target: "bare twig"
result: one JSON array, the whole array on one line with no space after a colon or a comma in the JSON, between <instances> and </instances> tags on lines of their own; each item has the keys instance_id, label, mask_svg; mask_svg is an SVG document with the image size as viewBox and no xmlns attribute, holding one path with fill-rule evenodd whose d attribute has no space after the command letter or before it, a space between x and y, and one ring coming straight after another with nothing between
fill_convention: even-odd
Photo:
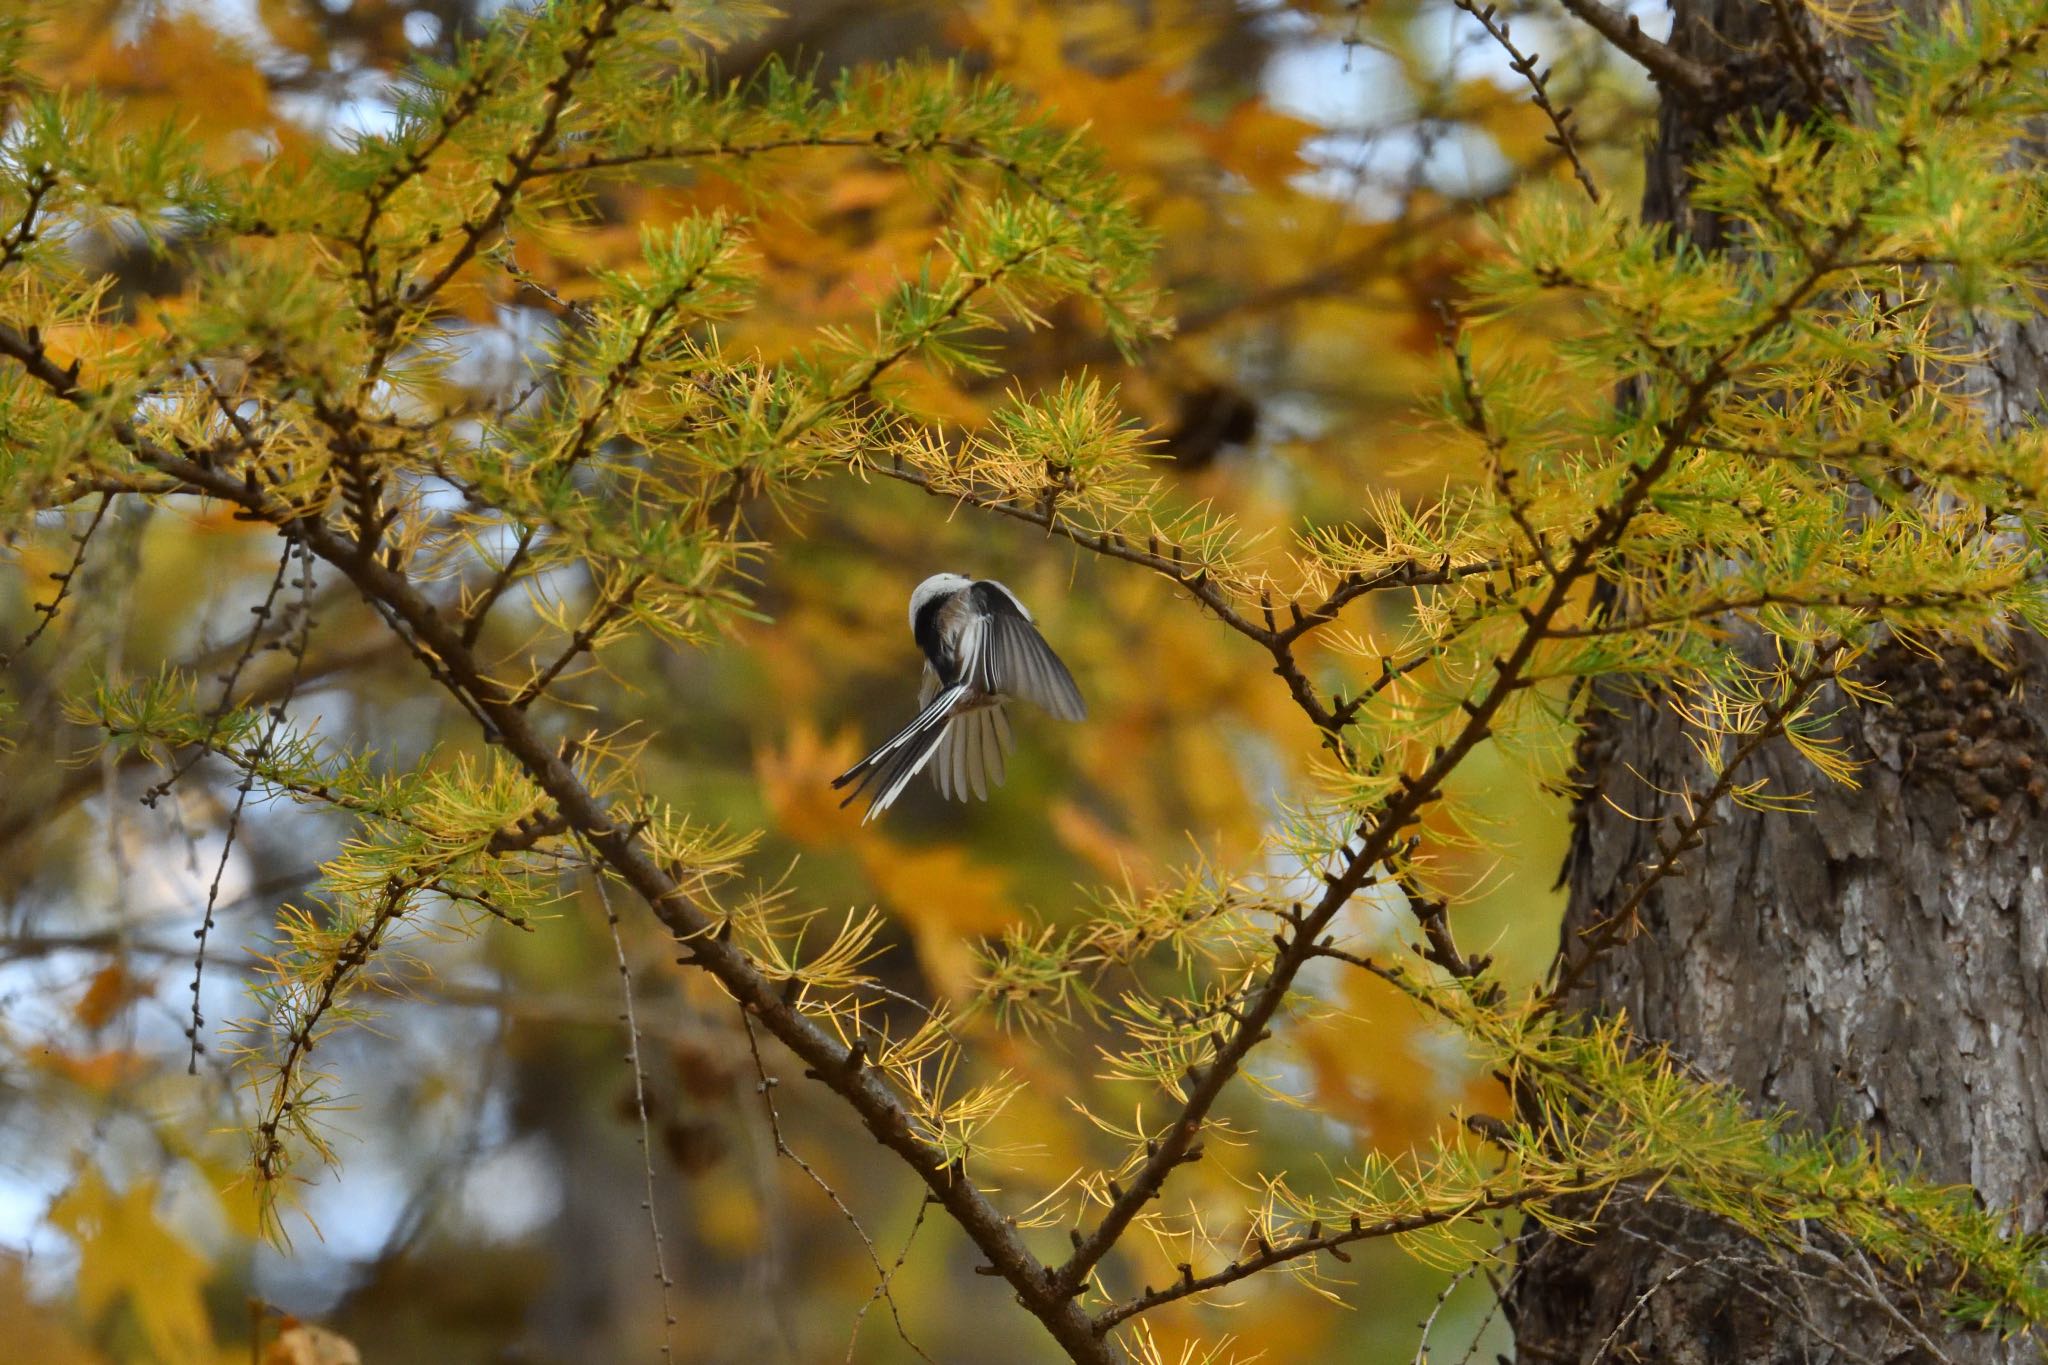
<instances>
[{"instance_id":1,"label":"bare twig","mask_svg":"<svg viewBox=\"0 0 2048 1365\"><path fill-rule=\"evenodd\" d=\"M295 555L300 559L296 633L288 648L294 662L278 698L270 705L263 733L249 756L252 767L237 783L236 796L224 829L222 846L195 938L188 1037L188 1075L198 1075L198 1056L207 1049L200 1036L204 1026L201 995L207 946L215 921L219 895L248 798L257 781L252 765L260 765L281 729L288 705L300 681L299 667L305 658L311 626L313 575L310 556L300 542L287 535L276 576L264 604L258 608L259 623L268 615ZM207 737L195 750L195 756L204 753L226 712L238 673L249 657L246 650L224 682L221 701L210 722ZM167 791L175 775L160 786ZM256 640L256 630L251 630L250 641Z\"/></svg>"},{"instance_id":2,"label":"bare twig","mask_svg":"<svg viewBox=\"0 0 2048 1365\"><path fill-rule=\"evenodd\" d=\"M22 640L16 652L24 652L35 644L56 618L83 566L86 554L94 536L112 505L114 492L101 492L101 500L83 532L74 536L75 550L65 570L51 572L50 577L59 585L56 593L49 603L34 603L31 608L41 618ZM0 656L0 665L7 661L6 656Z\"/></svg>"},{"instance_id":3,"label":"bare twig","mask_svg":"<svg viewBox=\"0 0 2048 1365\"><path fill-rule=\"evenodd\" d=\"M1168 1287L1151 1290L1102 1312L1096 1319L1098 1330L1105 1332L1130 1318L1178 1300L1211 1292L1242 1280L1271 1267L1318 1254L1337 1254L1352 1243L1395 1237L1459 1220L1477 1213L1515 1208L1539 1196L1537 1190L1502 1190L1481 1193L1465 1204L1369 1223L1354 1218L1348 1226L1331 1232L1313 1231L1291 1240L1259 1246L1251 1255L1237 1259L1222 1270L1200 1277L1188 1272Z\"/></svg>"},{"instance_id":4,"label":"bare twig","mask_svg":"<svg viewBox=\"0 0 2048 1365\"><path fill-rule=\"evenodd\" d=\"M927 1361L931 1359L905 1332L898 1306L890 1290L894 1278L904 1265L923 1223L925 1215L933 1202L928 1195L920 1200L916 1215L897 1256L858 1311L850 1334L845 1358L848 1365L852 1364L862 1325L868 1312L878 1300L887 1299L900 1337L910 1349Z\"/></svg>"},{"instance_id":5,"label":"bare twig","mask_svg":"<svg viewBox=\"0 0 2048 1365\"><path fill-rule=\"evenodd\" d=\"M1684 1261L1651 1283L1630 1305L1596 1349L1587 1365L1598 1365L1618 1343L1623 1332L1647 1306L1654 1296L1688 1273L1710 1267L1717 1262L1734 1259L1731 1253L1723 1252L1709 1257L1691 1259Z\"/></svg>"},{"instance_id":6,"label":"bare twig","mask_svg":"<svg viewBox=\"0 0 2048 1365\"><path fill-rule=\"evenodd\" d=\"M1499 7L1493 4L1482 5L1479 0L1452 0L1457 8L1472 16L1509 56L1511 69L1524 78L1531 88L1531 101L1551 123L1554 131L1545 139L1557 148L1570 165L1576 178L1592 201L1598 204L1600 195L1588 170L1580 158L1569 122L1571 107L1559 108L1550 99L1548 85L1552 72L1550 68L1537 69L1537 54L1522 52L1511 39L1509 20L1499 16Z\"/></svg>"},{"instance_id":7,"label":"bare twig","mask_svg":"<svg viewBox=\"0 0 2048 1365\"><path fill-rule=\"evenodd\" d=\"M1479 1273L1486 1264L1484 1260L1476 1259L1463 1266L1451 1276L1435 1295L1430 1311L1420 1325L1417 1348L1411 1359L1410 1365L1427 1365L1432 1334L1438 1321L1454 1293L1468 1280Z\"/></svg>"},{"instance_id":8,"label":"bare twig","mask_svg":"<svg viewBox=\"0 0 2048 1365\"><path fill-rule=\"evenodd\" d=\"M643 1204L647 1214L663 1319L661 1354L666 1361L674 1358L672 1334L677 1321L671 1299L672 1280L666 1268L664 1242L658 1211L646 1093L646 1077L641 1051L641 1034L635 1007L631 972L628 964L618 918L605 885L607 874L593 852L591 870L614 948L620 980L622 1011L620 1018L625 1028L628 1046L625 1058L632 1070L634 1102L638 1126L637 1141L642 1153L645 1198Z\"/></svg>"},{"instance_id":9,"label":"bare twig","mask_svg":"<svg viewBox=\"0 0 2048 1365\"><path fill-rule=\"evenodd\" d=\"M784 1136L774 1095L780 1079L767 1073L751 1017L742 1008L741 1017L758 1081L757 1091L761 1096L775 1152L793 1163L826 1196L856 1233L878 1275L878 1284L868 1304L877 1296L887 1300L899 1335L919 1357L929 1362L931 1358L908 1336L890 1286L895 1269L884 1267L874 1242L845 1201L814 1167L791 1148ZM914 1239L917 1225L921 1225L925 1209L934 1201L928 1194L922 1202L911 1235ZM898 1268L910 1249L908 1240L895 1264ZM860 1317L856 1317L854 1333L857 1340ZM868 1305L864 1305L859 1315L864 1317Z\"/></svg>"}]
</instances>

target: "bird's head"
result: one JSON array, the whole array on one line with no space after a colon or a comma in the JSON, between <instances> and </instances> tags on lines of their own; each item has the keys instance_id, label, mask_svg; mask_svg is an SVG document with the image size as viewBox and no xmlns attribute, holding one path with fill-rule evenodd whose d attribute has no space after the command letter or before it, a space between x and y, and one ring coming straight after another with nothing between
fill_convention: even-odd
<instances>
[{"instance_id":1,"label":"bird's head","mask_svg":"<svg viewBox=\"0 0 2048 1365\"><path fill-rule=\"evenodd\" d=\"M963 591L972 585L973 580L966 576L954 573L939 573L929 577L918 585L911 595L908 612L910 626L915 629L919 613L934 600Z\"/></svg>"}]
</instances>

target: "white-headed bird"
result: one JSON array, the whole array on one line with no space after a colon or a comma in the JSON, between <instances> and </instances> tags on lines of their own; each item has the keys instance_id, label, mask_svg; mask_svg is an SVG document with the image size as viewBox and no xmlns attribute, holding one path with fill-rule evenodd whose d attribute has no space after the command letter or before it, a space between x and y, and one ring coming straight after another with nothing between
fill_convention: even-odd
<instances>
[{"instance_id":1,"label":"white-headed bird","mask_svg":"<svg viewBox=\"0 0 2048 1365\"><path fill-rule=\"evenodd\" d=\"M969 792L986 801L989 786L1001 784L1010 737L1003 706L1008 699L1021 696L1063 721L1084 720L1085 707L1070 672L1038 633L1029 610L1001 583L942 572L921 582L910 597L909 620L914 639L925 656L919 713L899 732L831 783L835 789L854 784L842 807L873 786L874 793L863 824L889 808L916 774L929 765L941 795L964 801Z\"/></svg>"}]
</instances>

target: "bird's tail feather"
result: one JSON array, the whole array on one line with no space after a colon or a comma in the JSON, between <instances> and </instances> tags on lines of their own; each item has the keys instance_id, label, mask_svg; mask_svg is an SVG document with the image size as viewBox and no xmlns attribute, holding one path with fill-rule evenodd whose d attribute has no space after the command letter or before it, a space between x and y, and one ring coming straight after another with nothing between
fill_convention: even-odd
<instances>
[{"instance_id":1,"label":"bird's tail feather","mask_svg":"<svg viewBox=\"0 0 2048 1365\"><path fill-rule=\"evenodd\" d=\"M929 766L941 794L949 799L964 801L971 795L987 801L989 788L1002 785L1010 735L1001 703L983 704L960 713L947 728Z\"/></svg>"},{"instance_id":2,"label":"bird's tail feather","mask_svg":"<svg viewBox=\"0 0 2048 1365\"><path fill-rule=\"evenodd\" d=\"M873 786L876 792L862 822L874 819L895 801L909 781L927 764L945 736L957 708L970 691L962 684L942 690L923 710L898 733L833 781L835 790L853 782L853 789L841 803L842 809Z\"/></svg>"}]
</instances>

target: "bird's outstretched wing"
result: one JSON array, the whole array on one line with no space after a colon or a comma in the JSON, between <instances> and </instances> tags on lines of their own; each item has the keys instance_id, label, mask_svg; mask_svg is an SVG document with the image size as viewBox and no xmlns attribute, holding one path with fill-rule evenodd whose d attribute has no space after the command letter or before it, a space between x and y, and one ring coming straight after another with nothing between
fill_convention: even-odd
<instances>
[{"instance_id":1,"label":"bird's outstretched wing","mask_svg":"<svg viewBox=\"0 0 2048 1365\"><path fill-rule=\"evenodd\" d=\"M1070 672L1039 633L1018 600L999 584L982 580L969 589L979 615L962 640L963 677L984 692L1024 697L1059 719L1074 721L1085 720L1086 708Z\"/></svg>"},{"instance_id":2,"label":"bird's outstretched wing","mask_svg":"<svg viewBox=\"0 0 2048 1365\"><path fill-rule=\"evenodd\" d=\"M902 730L832 782L834 789L855 784L841 804L843 809L872 785L876 791L862 822L870 821L894 803L906 785L929 761L947 735L956 711L971 697L971 689L963 683L940 690Z\"/></svg>"}]
</instances>

